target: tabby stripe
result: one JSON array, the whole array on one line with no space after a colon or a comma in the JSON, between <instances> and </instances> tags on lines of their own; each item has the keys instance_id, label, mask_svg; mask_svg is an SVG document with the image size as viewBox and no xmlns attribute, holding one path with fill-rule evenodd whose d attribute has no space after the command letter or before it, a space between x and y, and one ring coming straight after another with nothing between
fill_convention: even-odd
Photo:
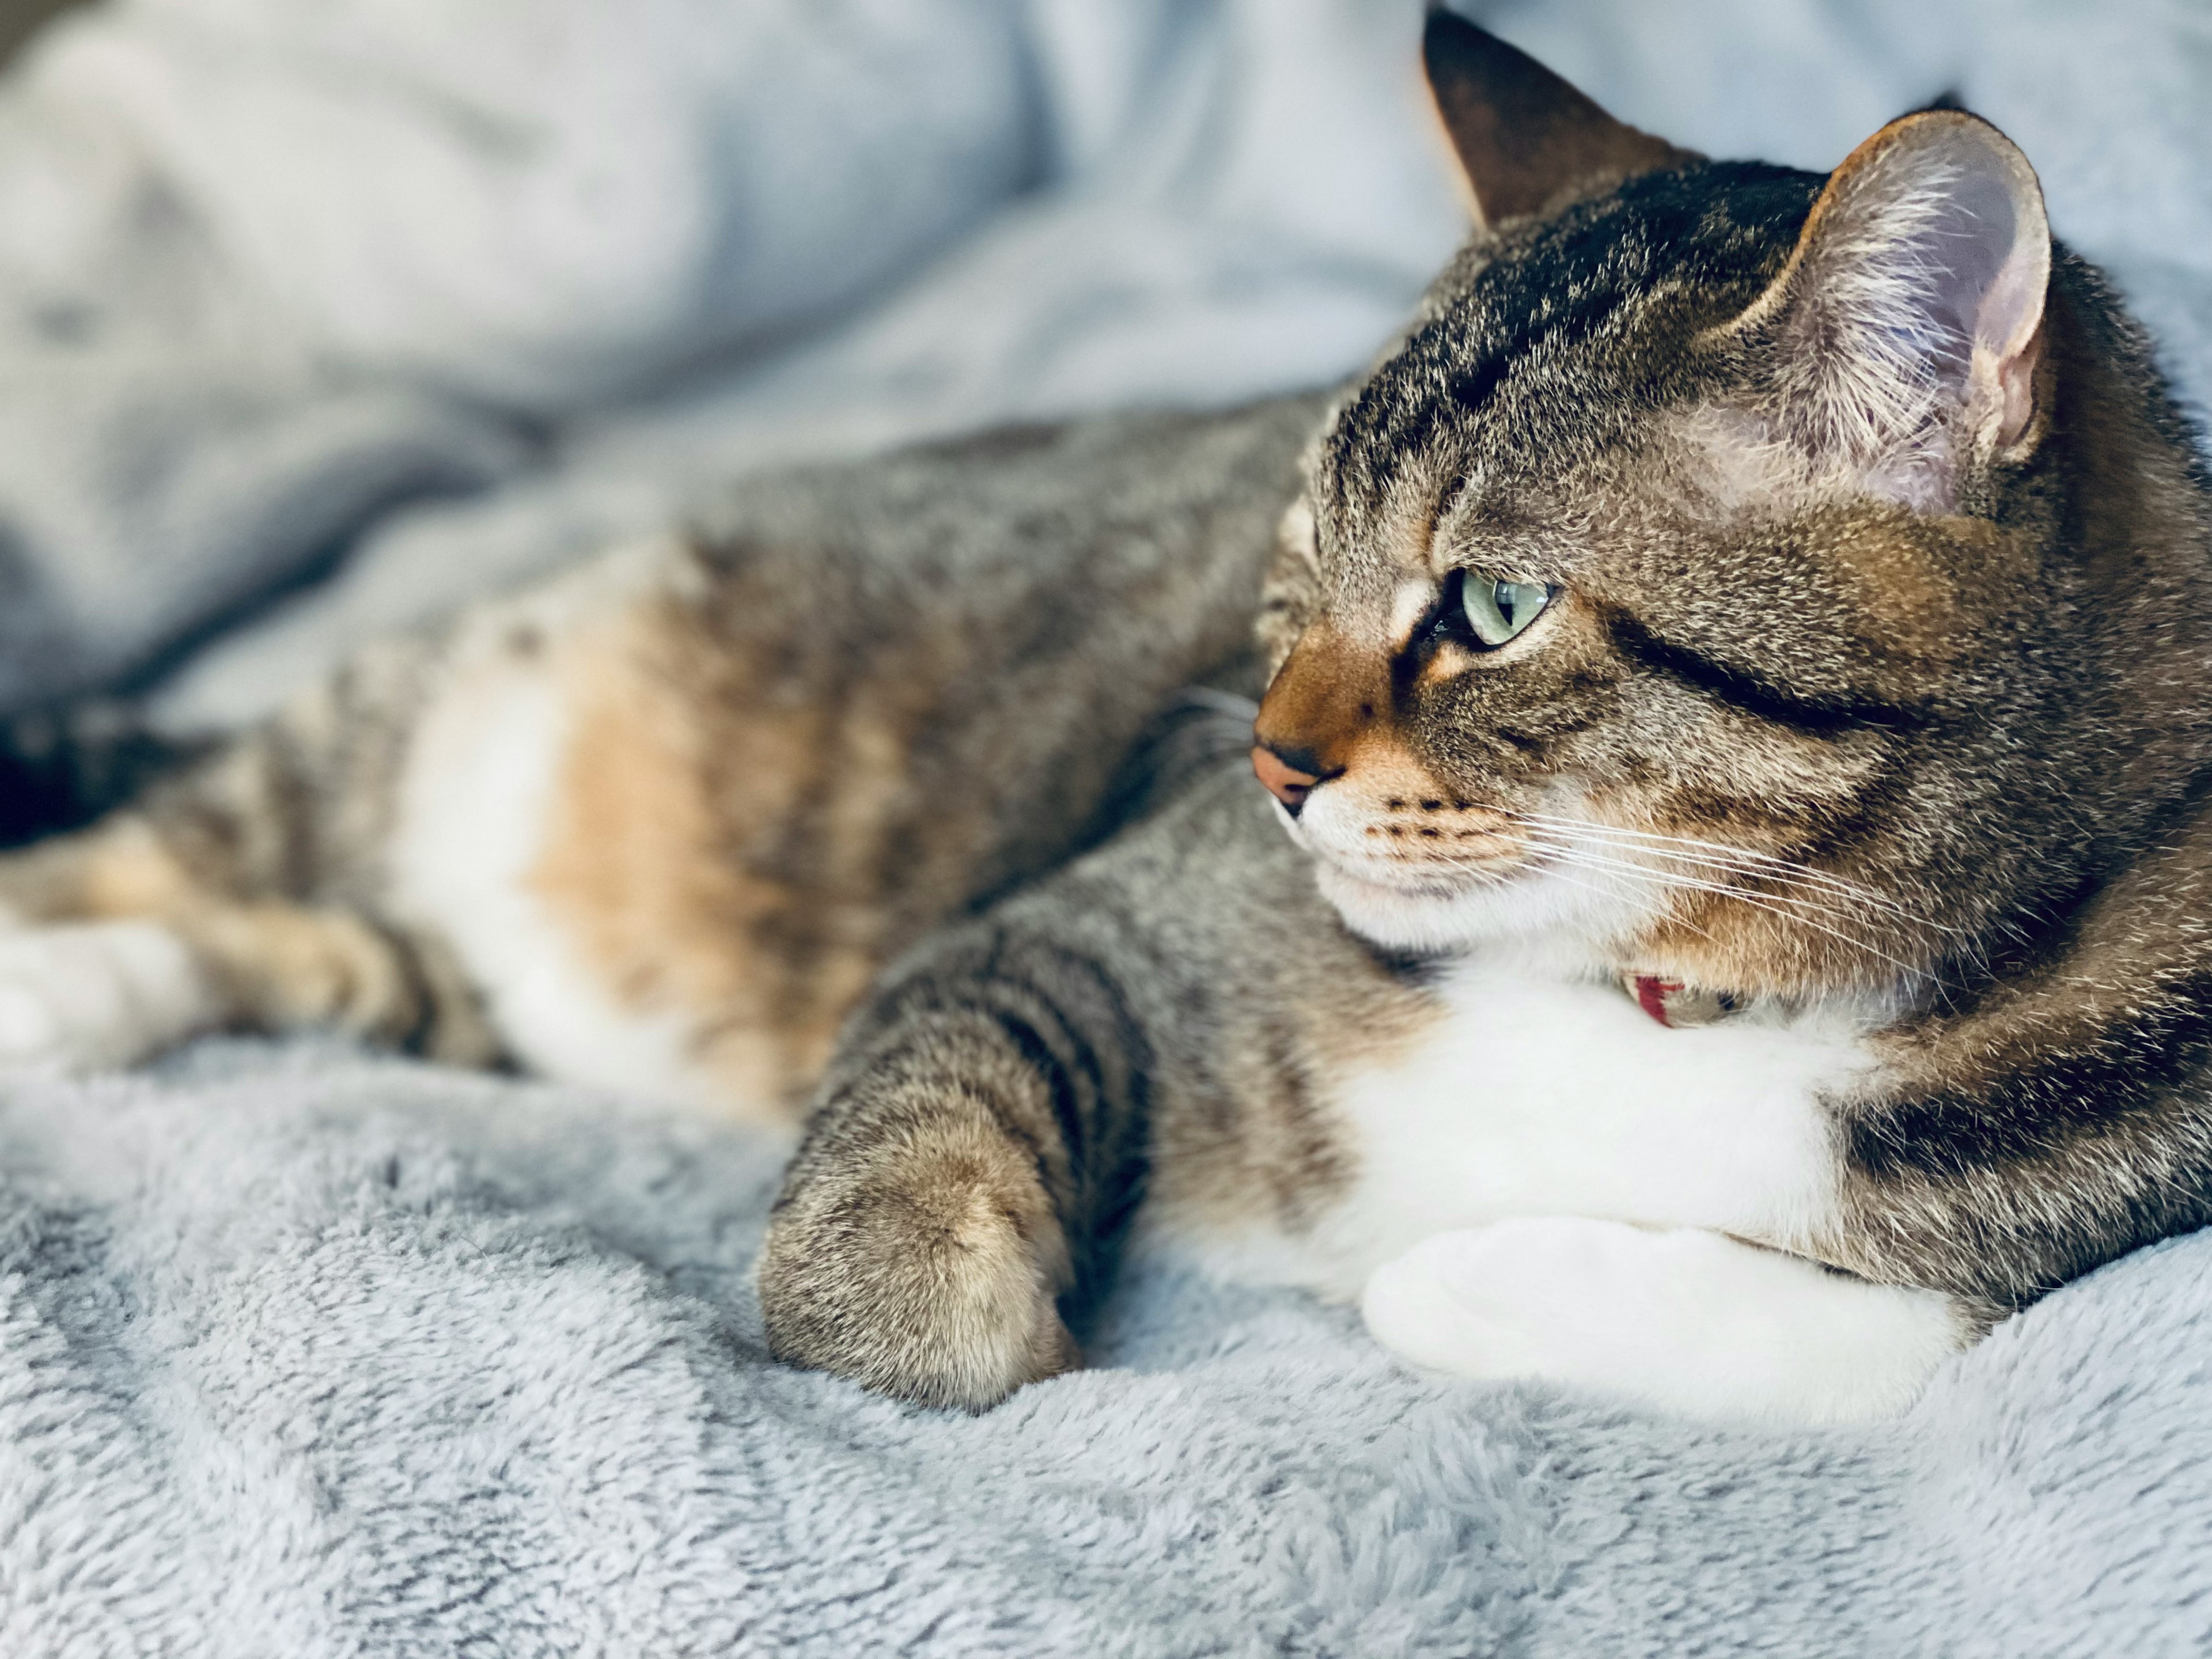
<instances>
[{"instance_id":1,"label":"tabby stripe","mask_svg":"<svg viewBox=\"0 0 2212 1659\"><path fill-rule=\"evenodd\" d=\"M2123 1131L2129 1120L2148 1117L2177 1103L2202 1096L2206 1073L2212 1070L2212 976L2199 976L2166 993L2155 1005L2103 1025L2093 1037L1977 1086L1957 1088L1898 1104L1854 1126L1850 1151L1858 1165L1877 1177L1910 1171L1942 1176L2043 1157L2069 1133L2108 1134ZM2196 1196L2212 1200L2211 1188Z\"/></svg>"},{"instance_id":2,"label":"tabby stripe","mask_svg":"<svg viewBox=\"0 0 2212 1659\"><path fill-rule=\"evenodd\" d=\"M1072 1172L1079 1169L1088 1138L1076 1081L1070 1070L1034 1023L1004 1008L991 1007L984 1011L1019 1052L1024 1062L1044 1080L1052 1111ZM1075 1045L1074 1063L1093 1091L1094 1100L1103 1097L1103 1089L1095 1055L1079 1040Z\"/></svg>"},{"instance_id":3,"label":"tabby stripe","mask_svg":"<svg viewBox=\"0 0 2212 1659\"><path fill-rule=\"evenodd\" d=\"M2017 1306L2131 1248L2212 1223L2212 1183L2203 1174L2212 1123L2205 1102L2212 1062L2212 975L2199 975L2166 990L2154 1004L2109 1022L2090 1037L1996 1078L1870 1109L1848 1124L1846 1163L1879 1190L1979 1191L2004 1195L1996 1206L1947 1215L1943 1225L1954 1241L1972 1236L1972 1249L1958 1252L1975 1270L1951 1287L1979 1294L1998 1307Z\"/></svg>"},{"instance_id":4,"label":"tabby stripe","mask_svg":"<svg viewBox=\"0 0 2212 1659\"><path fill-rule=\"evenodd\" d=\"M1637 619L1616 611L1607 621L1615 647L1640 667L1669 677L1742 712L1812 738L1829 738L1863 728L1901 729L1918 723L1918 711L1905 706L1868 698L1807 696L1787 690L1655 636Z\"/></svg>"},{"instance_id":5,"label":"tabby stripe","mask_svg":"<svg viewBox=\"0 0 2212 1659\"><path fill-rule=\"evenodd\" d=\"M1026 937L999 940L978 969L975 1003L999 1026L1045 1083L1078 1184L1093 1200L1109 1200L1109 1189L1127 1176L1132 1161L1142 1162L1149 1125L1150 1045L1109 971L1090 956Z\"/></svg>"}]
</instances>

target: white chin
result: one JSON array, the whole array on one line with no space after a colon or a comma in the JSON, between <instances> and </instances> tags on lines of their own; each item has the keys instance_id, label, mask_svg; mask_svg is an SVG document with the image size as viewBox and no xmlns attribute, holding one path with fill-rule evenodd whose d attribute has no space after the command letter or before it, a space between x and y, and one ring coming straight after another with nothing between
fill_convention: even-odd
<instances>
[{"instance_id":1,"label":"white chin","mask_svg":"<svg viewBox=\"0 0 2212 1659\"><path fill-rule=\"evenodd\" d=\"M1491 940L1540 939L1558 946L1597 946L1619 937L1638 920L1634 906L1614 893L1556 879L1545 871L1532 871L1492 884L1437 890L1412 890L1384 885L1351 875L1323 854L1315 860L1318 889L1352 932L1390 949L1430 953L1454 951Z\"/></svg>"}]
</instances>

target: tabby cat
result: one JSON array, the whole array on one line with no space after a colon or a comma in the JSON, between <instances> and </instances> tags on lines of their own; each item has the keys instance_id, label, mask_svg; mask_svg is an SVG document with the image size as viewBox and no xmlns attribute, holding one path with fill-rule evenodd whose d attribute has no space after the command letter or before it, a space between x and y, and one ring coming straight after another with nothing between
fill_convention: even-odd
<instances>
[{"instance_id":1,"label":"tabby cat","mask_svg":"<svg viewBox=\"0 0 2212 1659\"><path fill-rule=\"evenodd\" d=\"M1891 1413L1998 1317L2126 1249L2212 1218L2212 690L2207 484L2140 337L2091 269L2052 246L2033 171L1994 128L1949 110L1893 122L1827 176L1699 158L1622 125L1515 50L1439 11L1425 37L1430 84L1470 186L1479 228L1379 367L1342 398L991 437L750 489L708 526L367 654L330 689L107 819L0 864L0 1048L25 1060L120 1063L201 1028L333 1024L455 1060L493 1057L805 1125L758 1268L774 1350L914 1401L980 1408L1079 1362L1068 1323L1129 1245L1360 1302L1375 1334L1414 1363L1470 1376L1544 1376L1693 1413L1812 1420Z\"/></svg>"}]
</instances>

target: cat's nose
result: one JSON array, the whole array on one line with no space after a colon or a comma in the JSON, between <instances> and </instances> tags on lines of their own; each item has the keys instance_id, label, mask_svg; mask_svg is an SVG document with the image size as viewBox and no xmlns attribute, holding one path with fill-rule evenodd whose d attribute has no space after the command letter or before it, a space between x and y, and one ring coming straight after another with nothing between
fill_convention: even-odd
<instances>
[{"instance_id":1,"label":"cat's nose","mask_svg":"<svg viewBox=\"0 0 2212 1659\"><path fill-rule=\"evenodd\" d=\"M1267 744L1261 744L1251 749L1252 769L1261 783L1293 817L1297 816L1313 787L1321 781L1316 772L1299 769Z\"/></svg>"}]
</instances>

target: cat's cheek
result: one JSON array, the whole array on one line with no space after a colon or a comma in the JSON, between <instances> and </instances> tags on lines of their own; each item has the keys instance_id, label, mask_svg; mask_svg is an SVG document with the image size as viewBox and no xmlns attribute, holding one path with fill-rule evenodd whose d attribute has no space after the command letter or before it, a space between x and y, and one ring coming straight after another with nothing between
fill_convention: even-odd
<instances>
[{"instance_id":1,"label":"cat's cheek","mask_svg":"<svg viewBox=\"0 0 2212 1659\"><path fill-rule=\"evenodd\" d=\"M1464 858L1374 852L1400 845L1373 839L1381 825L1359 799L1331 787L1316 791L1296 818L1277 805L1277 817L1292 840L1313 857L1317 889L1349 929L1385 949L1452 954L1492 940L1540 941L1544 958L1577 970L1596 964L1609 945L1646 927L1654 915L1650 885L1610 882L1559 867L1558 862L1515 861L1510 854L1478 866Z\"/></svg>"}]
</instances>

